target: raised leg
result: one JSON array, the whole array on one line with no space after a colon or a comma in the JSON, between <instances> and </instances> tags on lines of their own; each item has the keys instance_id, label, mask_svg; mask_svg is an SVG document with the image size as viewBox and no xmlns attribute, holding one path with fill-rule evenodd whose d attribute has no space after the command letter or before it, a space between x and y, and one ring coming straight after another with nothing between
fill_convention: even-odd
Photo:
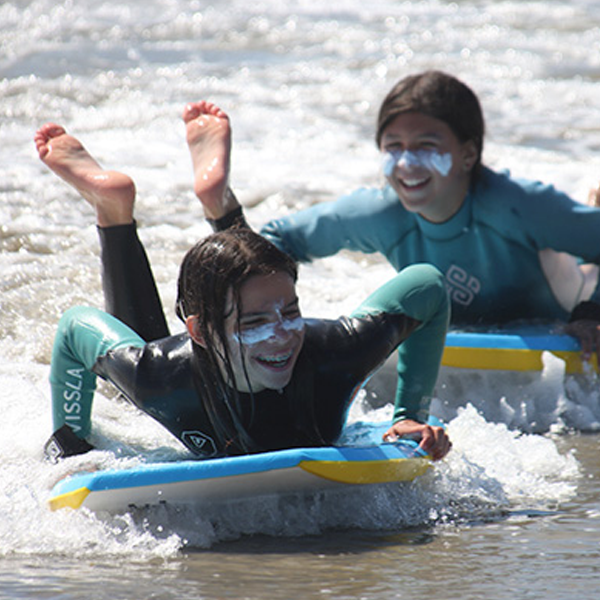
<instances>
[{"instance_id":1,"label":"raised leg","mask_svg":"<svg viewBox=\"0 0 600 600\"><path fill-rule=\"evenodd\" d=\"M111 314L128 325L147 341L164 337L169 334L161 303L151 269L144 249L137 235L133 213L135 201L135 186L133 180L123 173L103 169L76 138L67 134L64 128L53 123L46 123L36 133L34 139L40 159L56 174L79 192L82 197L95 209L102 251L102 277L106 309Z\"/></svg>"}]
</instances>

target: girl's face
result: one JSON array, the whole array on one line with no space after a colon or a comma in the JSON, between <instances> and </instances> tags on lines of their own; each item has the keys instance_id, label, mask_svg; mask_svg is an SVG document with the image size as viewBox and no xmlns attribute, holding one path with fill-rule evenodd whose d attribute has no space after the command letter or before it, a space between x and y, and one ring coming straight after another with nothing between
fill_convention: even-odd
<instances>
[{"instance_id":1,"label":"girl's face","mask_svg":"<svg viewBox=\"0 0 600 600\"><path fill-rule=\"evenodd\" d=\"M227 336L229 352L238 390L242 392L257 392L267 389L283 389L289 382L304 340L304 322L301 316L293 279L286 272L277 272L270 275L255 275L246 280L241 286L239 291L240 301L239 314L236 308L230 311L225 320L225 329ZM232 294L229 294L228 303L232 303Z\"/></svg>"},{"instance_id":2,"label":"girl's face","mask_svg":"<svg viewBox=\"0 0 600 600\"><path fill-rule=\"evenodd\" d=\"M381 140L381 150L383 154L383 169L387 180L398 195L402 204L408 211L418 213L431 222L444 222L454 215L461 207L469 188L471 171L477 159L477 149L472 141L461 143L448 125L439 119L420 113L413 112L400 114L384 130Z\"/></svg>"}]
</instances>

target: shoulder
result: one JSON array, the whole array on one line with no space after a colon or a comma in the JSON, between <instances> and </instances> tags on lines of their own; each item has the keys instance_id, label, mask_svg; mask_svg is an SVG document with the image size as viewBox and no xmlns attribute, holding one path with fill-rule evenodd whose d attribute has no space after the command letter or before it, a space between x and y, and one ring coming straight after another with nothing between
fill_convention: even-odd
<instances>
[{"instance_id":1,"label":"shoulder","mask_svg":"<svg viewBox=\"0 0 600 600\"><path fill-rule=\"evenodd\" d=\"M363 344L367 342L370 335L376 335L380 337L383 331L390 330L396 326L396 317L400 317L400 320L406 320L407 316L401 313L394 314L381 307L374 307L371 312L366 312L360 316L342 316L336 319L321 319L311 318L305 319L306 329L306 342L310 348L316 347L323 350L334 349L337 355L349 343L359 342Z\"/></svg>"},{"instance_id":2,"label":"shoulder","mask_svg":"<svg viewBox=\"0 0 600 600\"><path fill-rule=\"evenodd\" d=\"M325 202L318 205L315 208L322 212L338 213L347 216L355 215L360 216L375 217L393 212L400 212L404 211L398 198L388 185L383 188L359 188L343 196L332 202Z\"/></svg>"},{"instance_id":3,"label":"shoulder","mask_svg":"<svg viewBox=\"0 0 600 600\"><path fill-rule=\"evenodd\" d=\"M471 193L477 210L493 215L512 214L516 216L527 216L531 213L536 213L541 209L550 210L578 204L566 194L558 190L552 185L539 181L512 177L509 171L496 172L488 168L484 168Z\"/></svg>"},{"instance_id":4,"label":"shoulder","mask_svg":"<svg viewBox=\"0 0 600 600\"><path fill-rule=\"evenodd\" d=\"M356 331L351 319L345 317L341 317L336 319L325 319L311 318L305 319L306 328L305 333L305 342L303 350L310 354L312 359L318 364L331 361L332 353L338 358L350 341L356 339Z\"/></svg>"},{"instance_id":5,"label":"shoulder","mask_svg":"<svg viewBox=\"0 0 600 600\"><path fill-rule=\"evenodd\" d=\"M147 343L144 347L139 358L139 367L149 379L155 382L161 381L168 387L181 385L182 378L187 381L191 375L191 363L193 355L192 343L187 333L183 333Z\"/></svg>"},{"instance_id":6,"label":"shoulder","mask_svg":"<svg viewBox=\"0 0 600 600\"><path fill-rule=\"evenodd\" d=\"M364 232L373 231L378 239L386 239L391 235L393 240L402 235L402 231L417 226L415 215L407 211L403 206L394 190L388 185L380 189L365 188L358 189L346 196L342 197L325 209L336 215L340 223L347 222L356 222Z\"/></svg>"},{"instance_id":7,"label":"shoulder","mask_svg":"<svg viewBox=\"0 0 600 600\"><path fill-rule=\"evenodd\" d=\"M161 356L167 360L175 360L185 358L189 358L192 354L192 344L188 332L181 333L150 342L146 343L146 349L149 353Z\"/></svg>"}]
</instances>

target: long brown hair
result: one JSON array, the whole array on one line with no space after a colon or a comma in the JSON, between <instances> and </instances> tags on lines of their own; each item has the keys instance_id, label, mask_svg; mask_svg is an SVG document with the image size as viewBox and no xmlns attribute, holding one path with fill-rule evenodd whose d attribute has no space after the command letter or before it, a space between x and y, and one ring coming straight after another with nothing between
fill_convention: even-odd
<instances>
[{"instance_id":1,"label":"long brown hair","mask_svg":"<svg viewBox=\"0 0 600 600\"><path fill-rule=\"evenodd\" d=\"M266 239L247 228L232 228L211 235L199 242L188 251L181 264L178 282L177 314L184 322L187 316L197 316L200 335L208 342L204 348L193 342L194 354L194 378L196 387L222 445L228 445L233 452L255 452L257 447L240 422L241 407L228 349L228 343L225 331L225 319L237 307L239 312L240 300L239 289L249 277L256 275L267 275L279 272L288 273L295 283L297 279L297 268L295 262ZM229 386L223 377L220 365L224 365ZM227 299L230 292L234 304L228 306Z\"/></svg>"}]
</instances>

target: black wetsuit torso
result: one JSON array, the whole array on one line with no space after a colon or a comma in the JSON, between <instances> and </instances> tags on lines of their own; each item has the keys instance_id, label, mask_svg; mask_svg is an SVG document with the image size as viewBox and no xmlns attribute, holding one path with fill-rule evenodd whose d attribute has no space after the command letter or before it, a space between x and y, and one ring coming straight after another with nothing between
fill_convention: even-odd
<instances>
[{"instance_id":1,"label":"black wetsuit torso","mask_svg":"<svg viewBox=\"0 0 600 600\"><path fill-rule=\"evenodd\" d=\"M415 328L417 322L405 315L383 313L362 318L343 318L336 320L306 320L305 340L291 381L282 391L266 390L253 395L240 393L238 418L251 439L257 442L256 451L260 451L303 446L326 445L334 443L344 426L347 410L357 391L365 380ZM115 384L126 397L142 410L157 420L193 452L206 457L240 453L239 445L220 438L194 383L194 359L191 341L186 333L149 343L142 347L127 347L111 351L97 360L93 372Z\"/></svg>"}]
</instances>

